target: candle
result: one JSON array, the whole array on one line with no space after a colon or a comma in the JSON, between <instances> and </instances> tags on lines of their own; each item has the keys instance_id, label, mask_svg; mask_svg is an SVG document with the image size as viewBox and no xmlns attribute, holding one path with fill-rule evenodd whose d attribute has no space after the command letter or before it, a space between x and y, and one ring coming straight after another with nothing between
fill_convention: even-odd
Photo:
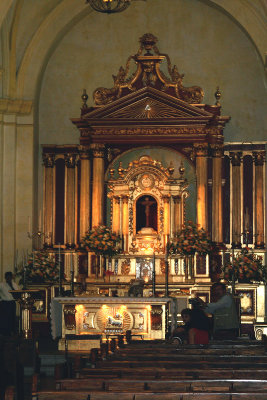
<instances>
[{"instance_id":1,"label":"candle","mask_svg":"<svg viewBox=\"0 0 267 400\"><path fill-rule=\"evenodd\" d=\"M74 272L73 267L73 256L71 253L71 258L70 267L70 271L71 273Z\"/></svg>"},{"instance_id":2,"label":"candle","mask_svg":"<svg viewBox=\"0 0 267 400\"><path fill-rule=\"evenodd\" d=\"M35 262L35 255L33 250L33 268L34 270Z\"/></svg>"},{"instance_id":3,"label":"candle","mask_svg":"<svg viewBox=\"0 0 267 400\"><path fill-rule=\"evenodd\" d=\"M155 296L155 252L153 255L153 264L152 279L152 292L154 298Z\"/></svg>"},{"instance_id":4,"label":"candle","mask_svg":"<svg viewBox=\"0 0 267 400\"><path fill-rule=\"evenodd\" d=\"M59 246L58 255L58 259L59 275L59 291L58 293L59 297L62 296L62 287L61 266L61 258L60 247L60 243L57 245Z\"/></svg>"},{"instance_id":5,"label":"candle","mask_svg":"<svg viewBox=\"0 0 267 400\"><path fill-rule=\"evenodd\" d=\"M41 211L40 209L39 216L38 227L38 231L41 232L41 230L42 226L40 225L42 225L41 222Z\"/></svg>"},{"instance_id":6,"label":"candle","mask_svg":"<svg viewBox=\"0 0 267 400\"><path fill-rule=\"evenodd\" d=\"M28 216L28 232L31 232L31 223L30 216Z\"/></svg>"},{"instance_id":7,"label":"candle","mask_svg":"<svg viewBox=\"0 0 267 400\"><path fill-rule=\"evenodd\" d=\"M244 222L245 230L248 231L249 231L249 216L248 207L246 207L246 209L244 217Z\"/></svg>"}]
</instances>

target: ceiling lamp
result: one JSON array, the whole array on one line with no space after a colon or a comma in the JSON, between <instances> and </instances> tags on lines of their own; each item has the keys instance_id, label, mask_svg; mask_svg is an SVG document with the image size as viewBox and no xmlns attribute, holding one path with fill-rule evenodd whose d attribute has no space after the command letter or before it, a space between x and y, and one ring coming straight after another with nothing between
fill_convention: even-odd
<instances>
[{"instance_id":1,"label":"ceiling lamp","mask_svg":"<svg viewBox=\"0 0 267 400\"><path fill-rule=\"evenodd\" d=\"M86 0L86 3L90 4L90 5L95 11L103 13L108 13L108 14L121 12L125 10L130 5L131 1L132 0Z\"/></svg>"}]
</instances>

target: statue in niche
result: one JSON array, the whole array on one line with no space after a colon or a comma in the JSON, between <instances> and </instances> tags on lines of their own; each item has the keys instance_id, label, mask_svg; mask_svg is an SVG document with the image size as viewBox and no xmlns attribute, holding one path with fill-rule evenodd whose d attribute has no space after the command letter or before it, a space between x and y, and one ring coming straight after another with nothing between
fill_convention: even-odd
<instances>
[{"instance_id":1,"label":"statue in niche","mask_svg":"<svg viewBox=\"0 0 267 400\"><path fill-rule=\"evenodd\" d=\"M152 228L153 231L157 232L157 202L154 197L147 195L143 196L142 196L137 200L136 207L136 231L139 232L144 228Z\"/></svg>"}]
</instances>

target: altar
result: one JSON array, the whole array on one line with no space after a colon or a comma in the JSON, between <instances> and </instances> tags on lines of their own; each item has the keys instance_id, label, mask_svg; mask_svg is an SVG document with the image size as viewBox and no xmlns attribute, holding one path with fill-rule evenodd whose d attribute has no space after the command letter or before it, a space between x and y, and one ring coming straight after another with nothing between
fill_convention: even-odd
<instances>
[{"instance_id":1,"label":"altar","mask_svg":"<svg viewBox=\"0 0 267 400\"><path fill-rule=\"evenodd\" d=\"M65 349L65 340L68 334L75 336L75 341L72 341L72 349L81 349L81 344L84 350L90 348L90 336L101 335L103 340L113 335L125 335L126 331L131 331L132 335L137 335L145 339L165 339L166 323L168 317L169 307L172 301L170 298L139 297L135 298L131 297L57 297L52 300L51 307L51 315L52 333L53 337L60 337L59 344L59 350Z\"/></svg>"}]
</instances>

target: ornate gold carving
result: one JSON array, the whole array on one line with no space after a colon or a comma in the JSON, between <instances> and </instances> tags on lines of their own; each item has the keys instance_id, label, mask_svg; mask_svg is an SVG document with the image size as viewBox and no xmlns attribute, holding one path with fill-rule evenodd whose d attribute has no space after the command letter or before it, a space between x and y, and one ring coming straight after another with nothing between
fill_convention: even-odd
<instances>
[{"instance_id":1,"label":"ornate gold carving","mask_svg":"<svg viewBox=\"0 0 267 400\"><path fill-rule=\"evenodd\" d=\"M53 168L55 165L55 154L48 153L44 153L46 154L43 154L43 161L45 168Z\"/></svg>"},{"instance_id":2,"label":"ornate gold carving","mask_svg":"<svg viewBox=\"0 0 267 400\"><path fill-rule=\"evenodd\" d=\"M140 135L144 136L144 135L148 136L153 135L153 136L158 135L196 135L205 134L205 127L194 128L196 127L178 127L172 128L167 127L155 128L149 128L145 127L141 128L130 128L132 127L120 129L116 128L96 128L93 133L95 135L125 135L123 136L130 135ZM92 131L89 133L92 134Z\"/></svg>"},{"instance_id":3,"label":"ornate gold carving","mask_svg":"<svg viewBox=\"0 0 267 400\"><path fill-rule=\"evenodd\" d=\"M187 113L181 109L180 110L176 107L173 107L168 104L165 104L161 101L153 99L148 99L146 98L142 100L129 106L123 107L123 108L113 112L112 114L107 116L110 119L116 119L127 118L130 116L131 119L155 119L178 118L188 117L191 116L188 111Z\"/></svg>"},{"instance_id":4,"label":"ornate gold carving","mask_svg":"<svg viewBox=\"0 0 267 400\"><path fill-rule=\"evenodd\" d=\"M223 145L219 144L215 144L217 145L211 145L212 155L212 157L223 157L224 152L223 147Z\"/></svg>"},{"instance_id":5,"label":"ornate gold carving","mask_svg":"<svg viewBox=\"0 0 267 400\"><path fill-rule=\"evenodd\" d=\"M173 196L174 205L175 204L180 204L181 202L181 196L179 195L175 196Z\"/></svg>"},{"instance_id":6,"label":"ornate gold carving","mask_svg":"<svg viewBox=\"0 0 267 400\"><path fill-rule=\"evenodd\" d=\"M151 330L161 330L162 328L162 312L163 314L162 306L158 305L152 305L151 310Z\"/></svg>"},{"instance_id":7,"label":"ornate gold carving","mask_svg":"<svg viewBox=\"0 0 267 400\"><path fill-rule=\"evenodd\" d=\"M77 156L76 154L66 153L68 154L64 154L64 158L66 167L69 168L74 168L76 165L77 160Z\"/></svg>"},{"instance_id":8,"label":"ornate gold carving","mask_svg":"<svg viewBox=\"0 0 267 400\"><path fill-rule=\"evenodd\" d=\"M146 174L141 175L141 177L139 179L139 186L144 190L150 190L154 187L155 183L154 177L150 174L144 173Z\"/></svg>"},{"instance_id":9,"label":"ornate gold carving","mask_svg":"<svg viewBox=\"0 0 267 400\"><path fill-rule=\"evenodd\" d=\"M124 204L128 204L128 202L129 196L127 195L122 195L122 203Z\"/></svg>"},{"instance_id":10,"label":"ornate gold carving","mask_svg":"<svg viewBox=\"0 0 267 400\"><path fill-rule=\"evenodd\" d=\"M194 152L196 157L207 157L208 153L208 145L206 144L194 144Z\"/></svg>"},{"instance_id":11,"label":"ornate gold carving","mask_svg":"<svg viewBox=\"0 0 267 400\"><path fill-rule=\"evenodd\" d=\"M160 269L162 274L165 274L166 266L165 261L166 260L162 259L160 261Z\"/></svg>"},{"instance_id":12,"label":"ornate gold carving","mask_svg":"<svg viewBox=\"0 0 267 400\"><path fill-rule=\"evenodd\" d=\"M91 147L94 159L95 158L104 158L105 152L105 145L96 143L95 143L91 145Z\"/></svg>"},{"instance_id":13,"label":"ornate gold carving","mask_svg":"<svg viewBox=\"0 0 267 400\"><path fill-rule=\"evenodd\" d=\"M264 164L265 160L265 153L264 151L261 151L257 152L253 152L253 156L254 162L256 166L260 166Z\"/></svg>"},{"instance_id":14,"label":"ornate gold carving","mask_svg":"<svg viewBox=\"0 0 267 400\"><path fill-rule=\"evenodd\" d=\"M67 330L71 330L75 328L76 327L76 323L75 316L76 312L75 305L65 305L63 310L65 326Z\"/></svg>"},{"instance_id":15,"label":"ornate gold carving","mask_svg":"<svg viewBox=\"0 0 267 400\"><path fill-rule=\"evenodd\" d=\"M241 165L242 157L242 152L230 152L230 156L231 162L233 166L239 166Z\"/></svg>"},{"instance_id":16,"label":"ornate gold carving","mask_svg":"<svg viewBox=\"0 0 267 400\"><path fill-rule=\"evenodd\" d=\"M164 195L163 197L162 195L163 202L168 204L170 201L170 195Z\"/></svg>"},{"instance_id":17,"label":"ornate gold carving","mask_svg":"<svg viewBox=\"0 0 267 400\"><path fill-rule=\"evenodd\" d=\"M116 204L120 204L120 197L118 196L114 196L114 199Z\"/></svg>"},{"instance_id":18,"label":"ornate gold carving","mask_svg":"<svg viewBox=\"0 0 267 400\"><path fill-rule=\"evenodd\" d=\"M124 275L128 275L130 271L130 260L124 260L121 265L121 274Z\"/></svg>"},{"instance_id":19,"label":"ornate gold carving","mask_svg":"<svg viewBox=\"0 0 267 400\"><path fill-rule=\"evenodd\" d=\"M91 152L89 147L88 146L84 146L80 145L78 148L79 152L79 155L80 159L85 160L89 160L91 157Z\"/></svg>"},{"instance_id":20,"label":"ornate gold carving","mask_svg":"<svg viewBox=\"0 0 267 400\"><path fill-rule=\"evenodd\" d=\"M182 83L184 75L179 73L176 65L172 66L168 55L160 53L156 45L158 40L154 35L147 33L140 38L140 47L137 54L128 58L125 68L121 66L117 75L113 76L114 84L113 88L109 88L100 87L95 90L93 94L94 101L96 105L106 105L123 96L143 87L150 86L154 87L171 95L189 103L201 103L204 95L203 91L199 86L184 87ZM169 78L160 70L160 64L163 60L167 60ZM128 77L131 60L137 64L137 69L135 73ZM146 118L148 118L148 112Z\"/></svg>"}]
</instances>

